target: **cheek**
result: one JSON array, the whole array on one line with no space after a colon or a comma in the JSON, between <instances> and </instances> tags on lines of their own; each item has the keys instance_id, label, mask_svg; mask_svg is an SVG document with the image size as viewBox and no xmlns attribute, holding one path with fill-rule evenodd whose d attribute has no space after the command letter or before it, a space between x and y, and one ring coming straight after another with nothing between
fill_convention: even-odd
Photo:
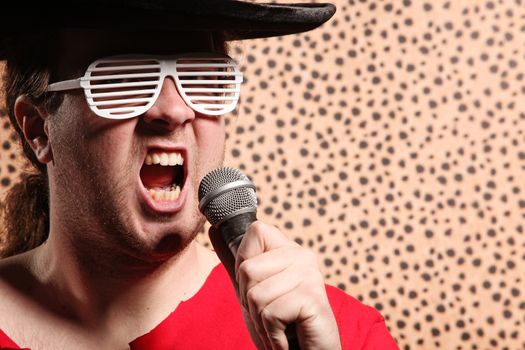
<instances>
[{"instance_id":1,"label":"cheek","mask_svg":"<svg viewBox=\"0 0 525 350\"><path fill-rule=\"evenodd\" d=\"M50 137L52 145L56 149L54 153L60 153L59 148L64 148L61 146L68 146L72 149L82 149L86 142L86 130L89 126L86 118L89 111L83 108L87 106L81 93L72 93L65 96L62 103L56 112L50 117Z\"/></svg>"},{"instance_id":2,"label":"cheek","mask_svg":"<svg viewBox=\"0 0 525 350\"><path fill-rule=\"evenodd\" d=\"M195 125L197 145L202 157L209 159L218 159L222 161L224 156L225 138L225 131L224 118L222 117L218 119L212 119L196 120L197 124Z\"/></svg>"},{"instance_id":3,"label":"cheek","mask_svg":"<svg viewBox=\"0 0 525 350\"><path fill-rule=\"evenodd\" d=\"M129 141L135 127L136 120L117 121L101 118L93 114L85 102L83 95L75 94L66 98L57 112L52 118L50 125L50 135L55 156L68 158L73 157L82 159L93 166L103 158L107 164L109 158L113 158L113 162L119 159L127 159L130 153L132 145Z\"/></svg>"}]
</instances>

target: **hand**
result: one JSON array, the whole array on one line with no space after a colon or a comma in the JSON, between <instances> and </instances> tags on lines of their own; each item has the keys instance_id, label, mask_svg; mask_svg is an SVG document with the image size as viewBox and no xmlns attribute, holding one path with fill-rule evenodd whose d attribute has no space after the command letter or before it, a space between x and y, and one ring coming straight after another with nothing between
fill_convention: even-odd
<instances>
[{"instance_id":1,"label":"hand","mask_svg":"<svg viewBox=\"0 0 525 350\"><path fill-rule=\"evenodd\" d=\"M314 349L341 349L337 325L326 294L323 278L315 255L309 250L288 239L276 228L257 221L250 226L239 247L235 261L215 228L210 228L210 239L219 257L229 272L236 289L238 299L242 307L244 318L253 339L259 349L288 349L288 343L285 332L287 325L295 324L297 336L301 350Z\"/></svg>"}]
</instances>

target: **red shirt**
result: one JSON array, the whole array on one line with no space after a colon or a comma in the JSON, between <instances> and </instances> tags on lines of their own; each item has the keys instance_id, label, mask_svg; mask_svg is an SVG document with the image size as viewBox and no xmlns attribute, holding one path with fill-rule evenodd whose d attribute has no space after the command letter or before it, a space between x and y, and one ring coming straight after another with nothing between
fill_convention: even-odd
<instances>
[{"instance_id":1,"label":"red shirt","mask_svg":"<svg viewBox=\"0 0 525 350\"><path fill-rule=\"evenodd\" d=\"M232 285L228 275L223 265L219 264L210 274L203 286L192 298L179 304L176 310L150 332L134 340L129 345L132 350L197 349L256 349L252 342L243 320L242 314ZM326 285L327 294L338 324L343 349L361 350L382 350L399 349L386 328L383 318L376 310L363 304L336 288ZM0 330L0 349L21 349Z\"/></svg>"}]
</instances>

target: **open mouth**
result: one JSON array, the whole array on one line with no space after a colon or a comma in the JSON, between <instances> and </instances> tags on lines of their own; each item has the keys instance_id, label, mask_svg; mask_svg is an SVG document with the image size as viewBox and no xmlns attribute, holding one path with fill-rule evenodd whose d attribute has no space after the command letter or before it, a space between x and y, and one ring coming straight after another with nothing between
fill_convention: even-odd
<instances>
[{"instance_id":1,"label":"open mouth","mask_svg":"<svg viewBox=\"0 0 525 350\"><path fill-rule=\"evenodd\" d=\"M149 194L155 201L164 202L175 202L179 197L185 180L184 159L181 152L173 151L161 151L153 150L148 152L143 165L140 171L140 177L143 184Z\"/></svg>"}]
</instances>

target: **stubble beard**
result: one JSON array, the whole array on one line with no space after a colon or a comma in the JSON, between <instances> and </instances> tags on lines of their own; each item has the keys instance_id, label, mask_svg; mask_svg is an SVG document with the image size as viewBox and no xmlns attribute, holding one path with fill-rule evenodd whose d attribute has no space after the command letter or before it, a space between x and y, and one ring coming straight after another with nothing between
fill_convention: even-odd
<instances>
[{"instance_id":1,"label":"stubble beard","mask_svg":"<svg viewBox=\"0 0 525 350\"><path fill-rule=\"evenodd\" d=\"M73 171L66 170L57 174L58 183L68 184L67 188L62 186L57 189L58 198L63 198L67 208L63 216L69 231L69 238L76 255L93 269L114 268L120 264L137 269L148 268L170 259L184 250L195 238L204 225L205 218L193 208L189 208L190 212L182 228L187 232L145 232L140 225L134 223L141 223L142 218L137 218L138 213L134 213L129 207L130 192L136 188L136 179L124 170L120 170L115 176L108 176L105 168L98 162L85 154L84 168ZM161 224L167 224L173 221L172 215L149 212L147 220ZM131 157L129 157L121 169L134 169ZM136 149L129 154L138 154ZM192 179L194 187L197 180ZM77 176L80 171L83 176ZM195 190L192 195L196 196Z\"/></svg>"}]
</instances>

